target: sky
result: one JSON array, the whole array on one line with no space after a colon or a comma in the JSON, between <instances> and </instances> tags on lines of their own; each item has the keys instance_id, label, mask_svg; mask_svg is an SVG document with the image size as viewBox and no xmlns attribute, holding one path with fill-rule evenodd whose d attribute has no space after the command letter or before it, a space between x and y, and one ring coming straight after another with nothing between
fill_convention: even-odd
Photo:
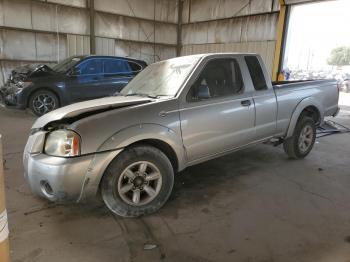
<instances>
[{"instance_id":1,"label":"sky","mask_svg":"<svg viewBox=\"0 0 350 262\"><path fill-rule=\"evenodd\" d=\"M311 70L330 69L331 67L327 65L327 60L333 48L341 46L350 46L350 0L334 0L310 4L298 5L293 6L291 10L290 19L288 30L284 64L284 68L295 69Z\"/></svg>"}]
</instances>

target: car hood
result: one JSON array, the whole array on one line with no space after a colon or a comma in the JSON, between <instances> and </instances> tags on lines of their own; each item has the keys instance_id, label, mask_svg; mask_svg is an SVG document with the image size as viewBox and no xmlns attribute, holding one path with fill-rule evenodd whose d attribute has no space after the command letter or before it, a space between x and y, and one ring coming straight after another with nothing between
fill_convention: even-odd
<instances>
[{"instance_id":1,"label":"car hood","mask_svg":"<svg viewBox=\"0 0 350 262\"><path fill-rule=\"evenodd\" d=\"M51 75L55 73L51 68L46 65L42 64L37 65L33 64L29 64L31 65L26 65L15 68L11 73L8 80L11 83L16 83L19 81L24 81L30 77L39 77Z\"/></svg>"},{"instance_id":2,"label":"car hood","mask_svg":"<svg viewBox=\"0 0 350 262\"><path fill-rule=\"evenodd\" d=\"M52 122L58 122L65 119L77 120L90 115L100 113L106 111L124 107L136 105L150 102L155 99L148 98L132 96L128 97L122 96L116 96L114 97L109 97L82 102L63 107L48 113L37 119L37 120L32 127L32 129L40 129L44 127L48 124Z\"/></svg>"}]
</instances>

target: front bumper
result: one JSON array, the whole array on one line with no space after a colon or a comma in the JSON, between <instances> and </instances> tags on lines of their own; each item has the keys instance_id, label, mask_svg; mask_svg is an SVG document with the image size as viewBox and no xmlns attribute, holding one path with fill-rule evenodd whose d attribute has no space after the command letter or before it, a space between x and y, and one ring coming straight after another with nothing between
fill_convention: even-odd
<instances>
[{"instance_id":1,"label":"front bumper","mask_svg":"<svg viewBox=\"0 0 350 262\"><path fill-rule=\"evenodd\" d=\"M1 90L0 88L0 106L5 106L4 95Z\"/></svg>"},{"instance_id":2,"label":"front bumper","mask_svg":"<svg viewBox=\"0 0 350 262\"><path fill-rule=\"evenodd\" d=\"M25 153L24 157L25 177L28 182L33 193L46 198L52 201L64 202L77 201L79 198L88 168L90 163L94 156L92 155L74 158L68 158L54 157L43 154L38 154L32 155L28 153Z\"/></svg>"},{"instance_id":3,"label":"front bumper","mask_svg":"<svg viewBox=\"0 0 350 262\"><path fill-rule=\"evenodd\" d=\"M26 107L26 101L23 90L22 88L18 88L15 84L12 84L6 83L4 87L1 88L0 93L0 104L9 108L21 109L25 109Z\"/></svg>"},{"instance_id":4,"label":"front bumper","mask_svg":"<svg viewBox=\"0 0 350 262\"><path fill-rule=\"evenodd\" d=\"M39 132L29 137L23 156L24 170L24 175L33 193L51 201L60 202L82 202L94 198L98 191L100 182L104 172L110 162L121 150L110 151L69 158L57 157L47 155L41 152L43 146L44 132Z\"/></svg>"}]
</instances>

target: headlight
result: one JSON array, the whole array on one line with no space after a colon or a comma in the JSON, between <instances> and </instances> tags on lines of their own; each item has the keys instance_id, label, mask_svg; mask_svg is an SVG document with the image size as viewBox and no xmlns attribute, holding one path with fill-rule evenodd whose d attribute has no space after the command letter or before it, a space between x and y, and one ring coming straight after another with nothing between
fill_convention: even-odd
<instances>
[{"instance_id":1,"label":"headlight","mask_svg":"<svg viewBox=\"0 0 350 262\"><path fill-rule=\"evenodd\" d=\"M18 83L18 87L23 88L25 88L32 84L32 82L30 81L19 81Z\"/></svg>"},{"instance_id":2,"label":"headlight","mask_svg":"<svg viewBox=\"0 0 350 262\"><path fill-rule=\"evenodd\" d=\"M59 130L53 131L47 135L45 143L45 153L49 155L63 157L69 157L76 156L80 155L80 138L78 134L73 131L69 130L66 130L62 129L63 130Z\"/></svg>"}]
</instances>

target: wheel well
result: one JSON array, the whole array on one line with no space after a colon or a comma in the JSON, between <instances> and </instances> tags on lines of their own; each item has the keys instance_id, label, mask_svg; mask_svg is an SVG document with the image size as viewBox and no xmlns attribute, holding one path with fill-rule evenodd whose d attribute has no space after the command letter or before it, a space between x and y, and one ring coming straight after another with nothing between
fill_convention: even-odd
<instances>
[{"instance_id":1,"label":"wheel well","mask_svg":"<svg viewBox=\"0 0 350 262\"><path fill-rule=\"evenodd\" d=\"M146 140L141 140L131 144L126 148L133 146L141 145L147 145L152 146L160 150L167 156L171 163L175 172L176 171L178 170L178 160L177 156L175 152L171 146L165 142L157 139L144 139Z\"/></svg>"},{"instance_id":2,"label":"wheel well","mask_svg":"<svg viewBox=\"0 0 350 262\"><path fill-rule=\"evenodd\" d=\"M300 117L301 118L302 116L306 116L310 117L315 121L316 125L319 125L321 121L320 117L320 113L318 109L314 106L308 106L301 112Z\"/></svg>"},{"instance_id":3,"label":"wheel well","mask_svg":"<svg viewBox=\"0 0 350 262\"><path fill-rule=\"evenodd\" d=\"M60 96L57 92L50 88L46 87L41 87L43 88L39 88L32 91L28 96L27 101L27 105L25 106L29 107L30 100L34 93L35 94L36 92L43 91L41 90L49 91L55 94L58 100L58 103L60 107L61 105L61 101Z\"/></svg>"}]
</instances>

